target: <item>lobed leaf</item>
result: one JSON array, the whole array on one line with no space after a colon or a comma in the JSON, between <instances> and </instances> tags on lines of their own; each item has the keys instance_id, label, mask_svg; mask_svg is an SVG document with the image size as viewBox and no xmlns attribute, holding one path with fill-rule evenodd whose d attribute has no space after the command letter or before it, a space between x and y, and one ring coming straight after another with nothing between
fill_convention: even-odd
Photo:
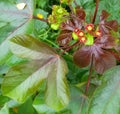
<instances>
[{"instance_id":1,"label":"lobed leaf","mask_svg":"<svg viewBox=\"0 0 120 114\"><path fill-rule=\"evenodd\" d=\"M2 89L3 95L7 96L16 100L20 102L24 102L27 98L38 90L44 80L47 80L46 93L46 98L45 100L47 105L48 105L54 109L57 110L59 110L67 105L69 101L69 95L66 78L65 76L67 72L67 66L64 60L57 55L52 48L30 36L24 35L22 36L17 36L11 39L12 45L11 43L12 50L14 53L22 57L28 58L33 60L27 62L23 64L17 65L11 68L6 75L3 81L2 85Z\"/></svg>"},{"instance_id":2,"label":"lobed leaf","mask_svg":"<svg viewBox=\"0 0 120 114\"><path fill-rule=\"evenodd\" d=\"M54 109L59 110L63 108L64 106L68 104L69 100L69 91L67 86L67 82L66 79L64 75L67 73L67 69L66 64L62 59L58 58L56 62L52 65L51 64L52 70L49 72L50 74L47 79L47 80L46 97L45 95L46 99L46 104L50 106Z\"/></svg>"},{"instance_id":3,"label":"lobed leaf","mask_svg":"<svg viewBox=\"0 0 120 114\"><path fill-rule=\"evenodd\" d=\"M92 55L90 51L89 52L89 47L87 48L88 47L80 49L76 51L75 50L73 57L75 64L79 66L80 67L85 67L89 65L90 64L90 60Z\"/></svg>"},{"instance_id":4,"label":"lobed leaf","mask_svg":"<svg viewBox=\"0 0 120 114\"><path fill-rule=\"evenodd\" d=\"M107 71L103 74L102 81L101 85L98 87L94 93L89 105L87 114L119 114L120 112L120 75L119 77L120 71L120 66L117 66Z\"/></svg>"},{"instance_id":5,"label":"lobed leaf","mask_svg":"<svg viewBox=\"0 0 120 114\"><path fill-rule=\"evenodd\" d=\"M44 43L39 41L38 43L38 40L30 36L26 35L18 35L20 36L16 36L12 39L11 40L11 46L10 46L13 53L22 58L24 58L36 60L44 59L53 57L55 55L55 51L50 47Z\"/></svg>"},{"instance_id":6,"label":"lobed leaf","mask_svg":"<svg viewBox=\"0 0 120 114\"><path fill-rule=\"evenodd\" d=\"M4 64L8 58L12 56L12 55L9 48L8 39L9 39L17 34L30 33L31 33L31 32L33 28L33 22L31 21L33 12L34 1L32 0L25 0L24 2L26 5L24 9L20 10L17 8L17 4L22 3L23 3L23 1L21 0L18 1L18 0L14 2L4 0L4 1L1 0L0 3L0 15L1 13L0 20L0 45L1 43L0 48L0 64Z\"/></svg>"}]
</instances>

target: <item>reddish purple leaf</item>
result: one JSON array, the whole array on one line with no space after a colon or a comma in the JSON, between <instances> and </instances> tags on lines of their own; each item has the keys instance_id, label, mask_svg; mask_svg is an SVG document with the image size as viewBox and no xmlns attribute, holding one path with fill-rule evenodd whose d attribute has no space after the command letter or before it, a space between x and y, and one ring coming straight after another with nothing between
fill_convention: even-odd
<instances>
[{"instance_id":1,"label":"reddish purple leaf","mask_svg":"<svg viewBox=\"0 0 120 114\"><path fill-rule=\"evenodd\" d=\"M100 16L100 20L106 20L109 16L110 15L107 11L103 10L102 11L102 12Z\"/></svg>"},{"instance_id":2,"label":"reddish purple leaf","mask_svg":"<svg viewBox=\"0 0 120 114\"><path fill-rule=\"evenodd\" d=\"M85 67L89 65L92 53L91 55L89 48L90 47L84 47L78 50L74 53L73 57L75 64L79 66L80 67Z\"/></svg>"},{"instance_id":3,"label":"reddish purple leaf","mask_svg":"<svg viewBox=\"0 0 120 114\"><path fill-rule=\"evenodd\" d=\"M108 28L106 28L105 23L106 22L102 21L99 26L99 28L103 36L104 35L111 33L110 32Z\"/></svg>"},{"instance_id":4,"label":"reddish purple leaf","mask_svg":"<svg viewBox=\"0 0 120 114\"><path fill-rule=\"evenodd\" d=\"M116 33L118 31L119 25L117 21L115 20L110 20L112 21L105 22L106 27L111 30L114 30Z\"/></svg>"},{"instance_id":5,"label":"reddish purple leaf","mask_svg":"<svg viewBox=\"0 0 120 114\"><path fill-rule=\"evenodd\" d=\"M116 60L114 56L109 52L102 49L101 45L97 44L95 44L91 46L85 46L78 50L74 53L74 60L75 64L79 66L80 67L85 67L89 65L91 60L91 56L94 55L94 60L93 58L94 63L94 67L97 72L98 73L102 74L104 71L116 65Z\"/></svg>"},{"instance_id":6,"label":"reddish purple leaf","mask_svg":"<svg viewBox=\"0 0 120 114\"><path fill-rule=\"evenodd\" d=\"M95 70L99 73L101 74L108 69L116 65L116 60L114 56L110 53L106 51L104 51L104 54L100 55L99 58L95 58L94 62L95 60Z\"/></svg>"},{"instance_id":7,"label":"reddish purple leaf","mask_svg":"<svg viewBox=\"0 0 120 114\"><path fill-rule=\"evenodd\" d=\"M103 10L100 17L100 22L99 26L100 30L102 33L102 35L106 34L110 34L110 31L113 30L116 32L118 31L119 25L117 21L115 20L107 21L105 20L109 17L109 13L104 10Z\"/></svg>"},{"instance_id":8,"label":"reddish purple leaf","mask_svg":"<svg viewBox=\"0 0 120 114\"><path fill-rule=\"evenodd\" d=\"M67 20L66 22L61 23L60 28L62 30L68 30L73 31L75 27L74 26L73 22L71 20Z\"/></svg>"},{"instance_id":9,"label":"reddish purple leaf","mask_svg":"<svg viewBox=\"0 0 120 114\"><path fill-rule=\"evenodd\" d=\"M105 49L109 49L115 47L116 46L115 39L113 36L109 35L105 35L100 38L97 38L95 42L95 44L100 46L101 47Z\"/></svg>"},{"instance_id":10,"label":"reddish purple leaf","mask_svg":"<svg viewBox=\"0 0 120 114\"><path fill-rule=\"evenodd\" d=\"M81 20L85 20L86 14L84 10L82 8L78 7L76 9L76 13L77 17Z\"/></svg>"},{"instance_id":11,"label":"reddish purple leaf","mask_svg":"<svg viewBox=\"0 0 120 114\"><path fill-rule=\"evenodd\" d=\"M58 42L60 46L64 46L64 48L67 44L68 46L68 44L71 40L72 38L71 31L66 31L68 30L64 31L61 31L60 35L58 36L57 41Z\"/></svg>"}]
</instances>

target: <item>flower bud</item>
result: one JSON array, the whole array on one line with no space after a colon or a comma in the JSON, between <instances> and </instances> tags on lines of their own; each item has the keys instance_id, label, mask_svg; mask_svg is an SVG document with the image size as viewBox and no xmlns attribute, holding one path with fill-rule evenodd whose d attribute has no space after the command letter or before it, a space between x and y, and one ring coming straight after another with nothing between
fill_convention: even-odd
<instances>
[{"instance_id":1,"label":"flower bud","mask_svg":"<svg viewBox=\"0 0 120 114\"><path fill-rule=\"evenodd\" d=\"M87 24L86 29L88 31L92 31L94 29L94 25L92 24Z\"/></svg>"}]
</instances>

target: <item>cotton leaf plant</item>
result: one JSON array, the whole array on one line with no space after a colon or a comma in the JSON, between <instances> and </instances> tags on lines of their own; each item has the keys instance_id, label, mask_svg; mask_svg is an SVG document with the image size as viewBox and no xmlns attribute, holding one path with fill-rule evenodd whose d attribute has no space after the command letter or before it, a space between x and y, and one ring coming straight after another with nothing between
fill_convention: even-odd
<instances>
[{"instance_id":1,"label":"cotton leaf plant","mask_svg":"<svg viewBox=\"0 0 120 114\"><path fill-rule=\"evenodd\" d=\"M109 105L106 104L110 98L114 98L109 102L115 104L114 99L120 106L120 98L119 87L117 88L120 84L119 85L120 78L118 77L119 73L120 49L119 42L120 44L119 33L119 25L118 21L114 19L110 20L109 18L112 14L105 10L101 8L101 13L98 14L99 7L100 1L96 0L95 5L95 9L89 20L86 11L83 7L78 4L78 1L72 0L60 0L58 5L53 4L51 13L45 18L43 14L41 13L34 14L32 9L35 3L31 0L31 6L27 0L24 2L19 3L13 5L13 9L9 15L13 16L11 22L12 23L14 19L13 14L20 16L20 19L24 20L28 18L25 22L14 28L16 29L14 30L11 29L12 34L16 30L22 27L29 20L32 24L28 25L32 27L29 32L20 32L13 34L8 38L4 42L2 39L2 43L7 42L7 47L9 41L9 48L6 54L11 53L10 57L15 56L24 60L24 61L17 62L20 64L11 65L5 73L1 85L2 96L5 96L18 102L17 109L19 109L19 105L21 105L31 98L33 99L33 106L37 112L39 114L43 113L47 114L51 111L51 114L61 113L67 110L71 110L71 114L77 113L71 107L72 102L74 105L74 98L73 89L71 89L71 86L78 88L81 94L78 96L80 99L80 107L77 112L81 114L96 114L96 108L100 108L98 114L113 114L110 108L112 105L108 103ZM38 25L40 23L45 23L50 27L48 27L53 33L56 32L58 33L54 41L46 40L47 42L43 42L45 38L38 39L34 33L35 26L33 26L35 20L37 20ZM68 58L72 61L72 65L76 67L80 70L83 69L87 69L87 78L82 82L75 84L71 84L68 73L70 69L69 70ZM93 89L92 95L90 95L91 85L96 85ZM101 98L105 99L105 103L101 104L100 99ZM115 114L119 114L119 110L117 106L116 109ZM99 78L95 84L93 78ZM112 96L114 88L115 90L116 96ZM2 7L5 16L6 10ZM32 13L25 12L29 9ZM19 111L13 110L15 114ZM2 6L5 3L0 1ZM22 15L27 17L22 19ZM108 111L104 111L106 106ZM110 94L105 93L107 90ZM94 103L97 103L95 108ZM7 107L7 112L10 107ZM53 45L49 45L50 42ZM109 98L105 97L109 95ZM112 72L113 74L114 77L112 77ZM12 4L10 7L12 8ZM9 58L3 59L5 60ZM7 106L7 104L3 107Z\"/></svg>"}]
</instances>

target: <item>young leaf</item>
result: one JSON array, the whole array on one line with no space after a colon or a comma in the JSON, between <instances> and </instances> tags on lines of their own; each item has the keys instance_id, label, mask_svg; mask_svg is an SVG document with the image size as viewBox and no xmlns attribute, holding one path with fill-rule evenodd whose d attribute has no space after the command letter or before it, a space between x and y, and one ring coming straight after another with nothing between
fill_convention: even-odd
<instances>
[{"instance_id":1,"label":"young leaf","mask_svg":"<svg viewBox=\"0 0 120 114\"><path fill-rule=\"evenodd\" d=\"M44 43L39 41L32 37L27 35L18 35L20 36L15 36L12 40L11 38L12 43L11 41L11 46L10 46L13 53L18 56L22 58L32 59L35 60L46 59L54 57L56 53L55 52L53 49Z\"/></svg>"},{"instance_id":2,"label":"young leaf","mask_svg":"<svg viewBox=\"0 0 120 114\"><path fill-rule=\"evenodd\" d=\"M49 112L51 114L56 114L53 112L57 112L56 111L52 109L45 104L45 101L44 92L40 92L40 94L36 96L36 97L33 103L33 106L38 113L39 114L44 114Z\"/></svg>"},{"instance_id":3,"label":"young leaf","mask_svg":"<svg viewBox=\"0 0 120 114\"><path fill-rule=\"evenodd\" d=\"M88 112L87 114L119 114L120 112L120 106L119 108L120 104L120 75L119 77L120 71L120 66L117 66L113 68L104 73L102 80L102 84L97 88L91 100L89 105Z\"/></svg>"},{"instance_id":4,"label":"young leaf","mask_svg":"<svg viewBox=\"0 0 120 114\"><path fill-rule=\"evenodd\" d=\"M46 95L46 104L47 104L51 107L57 110L59 110L67 105L69 101L69 94L66 79L65 74L66 76L67 70L67 66L64 60L56 54L52 48L41 42L32 37L24 35L25 36L17 36L10 40L12 41L12 45L11 43L12 50L15 54L20 56L24 58L28 58L32 60L26 63L14 66L15 67L12 67L6 75L3 81L2 86L2 91L4 95L14 99L20 102L24 102L27 98L37 90L38 90L44 80L47 80ZM18 52L19 49L19 54Z\"/></svg>"},{"instance_id":5,"label":"young leaf","mask_svg":"<svg viewBox=\"0 0 120 114\"><path fill-rule=\"evenodd\" d=\"M86 15L84 10L78 6L77 8L76 6L76 15L80 18L78 19L85 20Z\"/></svg>"}]
</instances>

